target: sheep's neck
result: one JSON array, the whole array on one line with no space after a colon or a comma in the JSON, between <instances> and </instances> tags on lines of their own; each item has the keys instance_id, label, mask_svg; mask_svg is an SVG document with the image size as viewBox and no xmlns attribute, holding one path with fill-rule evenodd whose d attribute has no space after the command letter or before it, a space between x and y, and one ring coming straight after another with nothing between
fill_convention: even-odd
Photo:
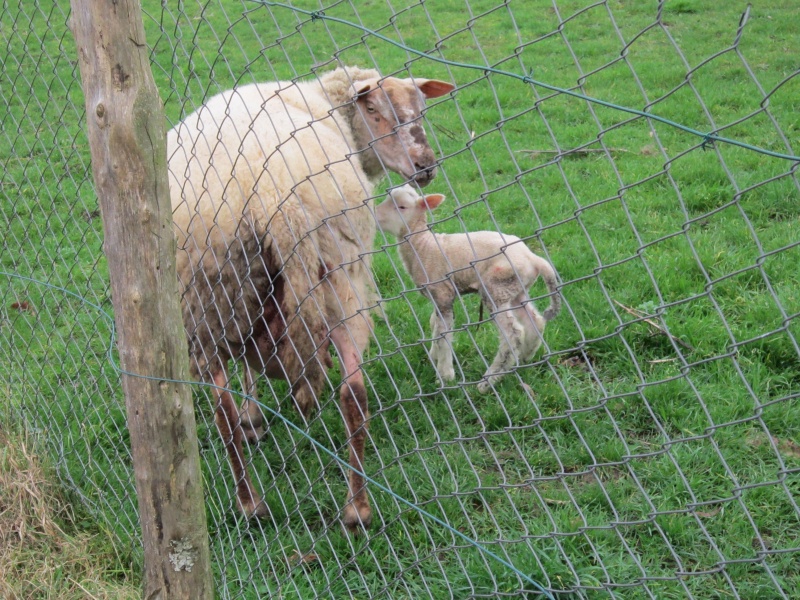
<instances>
[{"instance_id":1,"label":"sheep's neck","mask_svg":"<svg viewBox=\"0 0 800 600\"><path fill-rule=\"evenodd\" d=\"M369 145L373 139L363 120L358 113L355 103L351 102L339 109L345 120L349 125L349 129L352 133L352 151L357 154L360 165L365 174L373 184L380 180L385 173L385 170L381 161L374 149Z\"/></svg>"}]
</instances>

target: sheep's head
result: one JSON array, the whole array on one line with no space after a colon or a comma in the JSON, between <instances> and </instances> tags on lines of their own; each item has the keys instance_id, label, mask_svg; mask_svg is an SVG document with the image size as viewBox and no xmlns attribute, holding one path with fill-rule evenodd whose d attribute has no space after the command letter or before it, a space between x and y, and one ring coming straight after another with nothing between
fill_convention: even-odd
<instances>
[{"instance_id":1,"label":"sheep's head","mask_svg":"<svg viewBox=\"0 0 800 600\"><path fill-rule=\"evenodd\" d=\"M371 79L355 83L355 96L356 114L353 120L353 130L358 150L365 149L362 155L362 163L367 174L372 177L381 176L384 167L397 173L421 186L427 185L436 175L437 161L420 120L426 99L439 97L455 89L453 85L442 81L422 79L402 79L389 77L382 79Z\"/></svg>"},{"instance_id":2,"label":"sheep's head","mask_svg":"<svg viewBox=\"0 0 800 600\"><path fill-rule=\"evenodd\" d=\"M412 231L424 228L427 221L426 212L437 207L446 198L441 194L431 194L421 197L410 185L406 185L391 190L386 199L379 205L375 209L376 220L382 231L398 237L402 237Z\"/></svg>"}]
</instances>

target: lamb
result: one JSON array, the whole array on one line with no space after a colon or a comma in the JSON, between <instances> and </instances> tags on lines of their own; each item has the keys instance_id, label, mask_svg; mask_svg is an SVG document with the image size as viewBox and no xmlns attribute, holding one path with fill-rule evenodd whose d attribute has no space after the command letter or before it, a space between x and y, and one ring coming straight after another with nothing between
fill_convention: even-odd
<instances>
[{"instance_id":1,"label":"lamb","mask_svg":"<svg viewBox=\"0 0 800 600\"><path fill-rule=\"evenodd\" d=\"M339 356L342 375L340 402L348 436L349 464L362 473L368 415L367 395L360 363L371 333L371 320L364 310L375 296L368 254L376 231L371 209L373 187L388 168L423 187L436 176L437 162L420 121L425 98L437 98L455 89L450 83L423 79L381 78L377 70L342 67L307 82L285 81L247 85L212 97L168 133L169 180L177 242L177 264L193 376L212 383L216 400L215 419L235 477L237 505L246 516L266 517L269 511L248 475L242 441L257 441L263 418L257 405L248 402L241 412L228 391L229 381L228 360L235 359L269 377L289 380L295 406L305 418L316 405L332 361L328 350L331 342ZM351 530L369 526L372 514L361 474L351 470L342 521Z\"/></svg>"},{"instance_id":2,"label":"lamb","mask_svg":"<svg viewBox=\"0 0 800 600\"><path fill-rule=\"evenodd\" d=\"M435 234L428 228L426 212L435 208L446 198L439 193L420 197L409 184L390 191L388 198L375 208L376 221L382 230L400 239L399 251L403 264L414 282L435 306L431 319L432 336L431 357L442 380L447 381L454 379L452 343L453 321L453 305L457 294L479 293L484 306L491 307L494 322L499 329L500 349L477 387L481 394L490 390L490 378L499 378L517 363L527 362L540 347L545 324L558 315L561 302L554 270L550 263L530 251L520 238L493 231L481 231L462 234ZM534 307L527 292L541 274L551 295L550 304L542 316Z\"/></svg>"}]
</instances>

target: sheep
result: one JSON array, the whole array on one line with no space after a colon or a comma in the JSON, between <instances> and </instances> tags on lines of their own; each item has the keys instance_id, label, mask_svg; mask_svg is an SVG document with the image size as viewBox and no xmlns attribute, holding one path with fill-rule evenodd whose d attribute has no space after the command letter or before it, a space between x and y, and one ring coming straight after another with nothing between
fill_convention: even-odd
<instances>
[{"instance_id":1,"label":"sheep","mask_svg":"<svg viewBox=\"0 0 800 600\"><path fill-rule=\"evenodd\" d=\"M493 231L481 231L462 234L435 234L428 228L426 212L435 208L446 198L439 193L420 197L410 185L392 189L387 198L375 208L375 218L380 228L400 240L399 251L404 266L419 289L435 306L431 319L432 336L431 357L442 381L454 380L452 343L453 323L453 305L457 294L479 293L484 306L491 307L494 321L499 331L500 347L492 363L478 385L479 393L486 393L490 388L490 378L499 378L516 363L527 362L539 348L546 323L558 315L561 303L554 270L550 263L530 251L520 238ZM535 308L527 292L541 274L551 295L550 304L542 316Z\"/></svg>"},{"instance_id":2,"label":"sheep","mask_svg":"<svg viewBox=\"0 0 800 600\"><path fill-rule=\"evenodd\" d=\"M268 517L269 510L252 484L245 462L242 440L255 441L260 434L263 416L255 403L246 402L241 413L229 391L228 360L235 359L271 378L289 380L294 404L304 418L316 404L332 362L328 349L331 342L339 356L342 379L340 403L348 437L350 473L342 521L352 531L370 526L372 515L362 474L368 410L366 389L360 363L371 333L371 320L365 310L375 296L368 253L376 231L371 209L373 187L388 168L423 187L436 176L437 162L420 121L425 98L437 98L455 89L452 84L435 80L382 78L376 70L343 66L312 80L250 84L214 96L168 132L168 162L183 316L188 338L192 376L211 383L216 402L215 421L225 445L235 480L237 508L246 516Z\"/></svg>"}]
</instances>

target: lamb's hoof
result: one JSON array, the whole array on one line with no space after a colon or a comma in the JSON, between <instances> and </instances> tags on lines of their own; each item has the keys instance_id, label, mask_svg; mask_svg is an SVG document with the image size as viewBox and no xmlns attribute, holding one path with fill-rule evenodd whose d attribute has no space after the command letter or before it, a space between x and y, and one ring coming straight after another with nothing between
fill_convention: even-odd
<instances>
[{"instance_id":1,"label":"lamb's hoof","mask_svg":"<svg viewBox=\"0 0 800 600\"><path fill-rule=\"evenodd\" d=\"M451 364L440 368L437 364L436 368L436 372L438 377L438 381L440 386L444 387L448 385L454 381L456 376L455 373L454 368Z\"/></svg>"},{"instance_id":2,"label":"lamb's hoof","mask_svg":"<svg viewBox=\"0 0 800 600\"><path fill-rule=\"evenodd\" d=\"M263 519L270 516L270 510L264 501L259 498L244 501L240 498L237 498L237 506L240 512L248 519L256 518Z\"/></svg>"},{"instance_id":3,"label":"lamb's hoof","mask_svg":"<svg viewBox=\"0 0 800 600\"><path fill-rule=\"evenodd\" d=\"M356 535L370 528L372 520L372 511L368 504L363 505L358 508L352 503L348 503L344 508L342 522L351 534Z\"/></svg>"},{"instance_id":4,"label":"lamb's hoof","mask_svg":"<svg viewBox=\"0 0 800 600\"><path fill-rule=\"evenodd\" d=\"M481 394L485 394L488 393L491 389L491 385L488 380L484 379L477 385L478 392Z\"/></svg>"}]
</instances>

